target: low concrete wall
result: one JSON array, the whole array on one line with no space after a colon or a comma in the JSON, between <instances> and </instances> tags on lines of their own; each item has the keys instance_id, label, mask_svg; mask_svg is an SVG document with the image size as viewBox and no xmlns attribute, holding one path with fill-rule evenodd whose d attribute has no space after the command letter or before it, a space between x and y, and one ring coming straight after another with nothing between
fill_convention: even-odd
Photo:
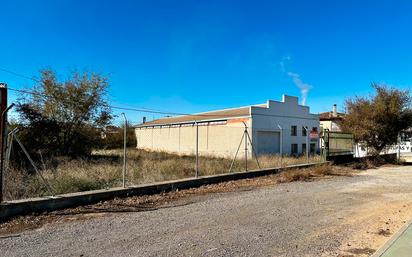
<instances>
[{"instance_id":1,"label":"low concrete wall","mask_svg":"<svg viewBox=\"0 0 412 257\"><path fill-rule=\"evenodd\" d=\"M5 220L14 216L35 213L48 212L61 209L91 204L119 197L124 197L157 194L163 192L199 187L208 184L214 184L227 181L258 177L278 173L285 170L315 166L322 163L311 163L307 164L295 165L282 168L275 168L255 170L244 172L239 172L191 178L133 186L125 188L115 188L66 194L49 197L34 198L5 202L0 204L0 222Z\"/></svg>"}]
</instances>

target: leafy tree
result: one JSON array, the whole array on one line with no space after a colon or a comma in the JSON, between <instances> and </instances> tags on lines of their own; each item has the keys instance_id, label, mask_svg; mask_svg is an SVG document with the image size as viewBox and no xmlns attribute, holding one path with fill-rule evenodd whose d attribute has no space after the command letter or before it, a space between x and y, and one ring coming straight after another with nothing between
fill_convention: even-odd
<instances>
[{"instance_id":1,"label":"leafy tree","mask_svg":"<svg viewBox=\"0 0 412 257\"><path fill-rule=\"evenodd\" d=\"M21 121L18 125L20 129L19 136L28 149L33 152L41 151L45 153L56 155L75 156L82 156L90 154L92 149L96 145L100 135L100 129L109 123L112 117L110 108L108 104L107 97L108 82L106 78L98 74L83 72L85 73L74 72L66 81L59 81L54 71L50 70L42 70L39 84L32 89L33 95L22 95L22 103L18 105L17 110L19 112Z\"/></svg>"},{"instance_id":2,"label":"leafy tree","mask_svg":"<svg viewBox=\"0 0 412 257\"><path fill-rule=\"evenodd\" d=\"M412 121L411 98L408 90L402 90L394 88L389 88L384 85L372 84L375 91L375 95L368 97L357 97L346 100L345 105L347 113L344 120L342 122L341 126L344 131L352 133L356 142L361 142L372 148L373 154L378 154L387 147L396 143L399 132L412 126Z\"/></svg>"}]
</instances>

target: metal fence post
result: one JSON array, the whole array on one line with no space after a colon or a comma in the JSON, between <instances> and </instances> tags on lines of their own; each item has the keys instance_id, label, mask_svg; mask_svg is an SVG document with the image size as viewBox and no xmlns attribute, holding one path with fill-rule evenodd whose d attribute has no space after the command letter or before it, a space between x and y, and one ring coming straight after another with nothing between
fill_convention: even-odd
<instances>
[{"instance_id":1,"label":"metal fence post","mask_svg":"<svg viewBox=\"0 0 412 257\"><path fill-rule=\"evenodd\" d=\"M309 132L307 127L303 126L304 130L305 128L306 134L306 155L307 163L309 163Z\"/></svg>"},{"instance_id":2,"label":"metal fence post","mask_svg":"<svg viewBox=\"0 0 412 257\"><path fill-rule=\"evenodd\" d=\"M199 154L198 150L199 144L199 131L198 124L195 120L196 128L196 154L195 163L196 161L195 168L195 177L197 178L199 175Z\"/></svg>"},{"instance_id":3,"label":"metal fence post","mask_svg":"<svg viewBox=\"0 0 412 257\"><path fill-rule=\"evenodd\" d=\"M248 156L247 151L248 151L247 140L247 128L245 124L245 140L244 138L245 142L245 171L248 171L248 159L247 161Z\"/></svg>"},{"instance_id":4,"label":"metal fence post","mask_svg":"<svg viewBox=\"0 0 412 257\"><path fill-rule=\"evenodd\" d=\"M397 154L397 161L399 164L400 160L400 150L401 144L400 146L401 138L400 133L398 133L397 140L397 145L398 145L397 149L398 147L397 151L398 149Z\"/></svg>"},{"instance_id":5,"label":"metal fence post","mask_svg":"<svg viewBox=\"0 0 412 257\"><path fill-rule=\"evenodd\" d=\"M123 177L122 181L123 187L124 189L126 186L126 169L127 171L126 165L127 159L126 161L127 155L127 120L125 114L126 113L121 113L122 117L123 115L124 123L124 141L123 158Z\"/></svg>"},{"instance_id":6,"label":"metal fence post","mask_svg":"<svg viewBox=\"0 0 412 257\"><path fill-rule=\"evenodd\" d=\"M310 136L308 132L307 134L307 145L306 149L307 163L309 163L309 149L310 151L309 138Z\"/></svg>"},{"instance_id":7,"label":"metal fence post","mask_svg":"<svg viewBox=\"0 0 412 257\"><path fill-rule=\"evenodd\" d=\"M307 133L306 138L306 162L309 163L309 153L310 147L309 142L309 138L310 134L309 136L310 132L309 134L307 129L306 131L306 135Z\"/></svg>"},{"instance_id":8,"label":"metal fence post","mask_svg":"<svg viewBox=\"0 0 412 257\"><path fill-rule=\"evenodd\" d=\"M282 167L283 151L283 130L282 128L279 124L277 125L280 130L280 167Z\"/></svg>"}]
</instances>

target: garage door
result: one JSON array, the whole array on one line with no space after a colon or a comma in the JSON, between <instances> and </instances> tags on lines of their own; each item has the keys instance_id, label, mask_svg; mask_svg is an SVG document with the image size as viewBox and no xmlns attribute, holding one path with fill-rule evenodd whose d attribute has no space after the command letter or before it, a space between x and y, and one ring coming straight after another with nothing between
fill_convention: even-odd
<instances>
[{"instance_id":1,"label":"garage door","mask_svg":"<svg viewBox=\"0 0 412 257\"><path fill-rule=\"evenodd\" d=\"M280 133L278 132L264 131L258 131L258 140L256 148L257 148L257 153L260 154L269 154L280 153Z\"/></svg>"}]
</instances>

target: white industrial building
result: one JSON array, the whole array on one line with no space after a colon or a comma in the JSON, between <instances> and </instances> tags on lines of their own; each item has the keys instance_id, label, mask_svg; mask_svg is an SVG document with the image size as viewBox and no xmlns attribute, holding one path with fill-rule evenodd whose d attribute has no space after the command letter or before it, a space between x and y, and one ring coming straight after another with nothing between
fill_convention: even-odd
<instances>
[{"instance_id":1,"label":"white industrial building","mask_svg":"<svg viewBox=\"0 0 412 257\"><path fill-rule=\"evenodd\" d=\"M308 146L311 153L317 152L319 148L318 132L320 124L318 114L311 114L308 106L299 105L297 97L282 95L282 101L269 100L265 103L261 104L189 115L164 118L143 123L135 127L138 148L149 150L171 152L181 154L194 154L197 146L198 152L202 155L210 155L228 157L234 156L238 148L244 152L247 145L248 156L252 156L253 150L248 139L245 146L244 139L245 124L250 135L250 139L257 154L277 154L294 155L305 154Z\"/></svg>"}]
</instances>

